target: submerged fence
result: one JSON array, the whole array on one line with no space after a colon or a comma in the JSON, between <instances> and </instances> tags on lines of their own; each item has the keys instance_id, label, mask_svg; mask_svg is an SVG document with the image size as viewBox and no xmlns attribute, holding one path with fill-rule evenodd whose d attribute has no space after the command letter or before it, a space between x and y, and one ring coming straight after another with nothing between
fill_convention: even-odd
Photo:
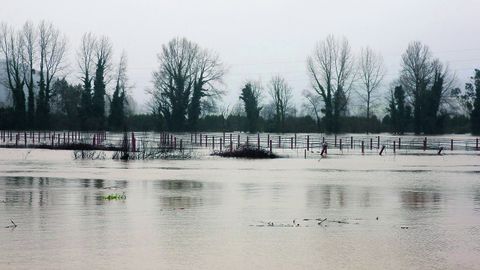
<instances>
[{"instance_id":1,"label":"submerged fence","mask_svg":"<svg viewBox=\"0 0 480 270\"><path fill-rule=\"evenodd\" d=\"M412 152L419 153L423 152L440 154L447 151L480 151L479 138L468 136L454 136L450 137L442 136L421 137L417 136L396 136L383 134L361 135L363 134L341 135L311 134L273 134L263 133L253 134L237 132L207 133L172 133L136 132L120 133L104 132L56 131L0 131L0 147L25 148L74 149L81 148L111 150L118 149L127 142L131 151L143 151L149 148L169 148L183 151L187 150L210 151L231 151L242 145L246 145L253 148L266 149L272 152L281 152L286 155L309 156L330 153L337 154L341 153L382 154L386 152L403 154Z\"/></svg>"}]
</instances>

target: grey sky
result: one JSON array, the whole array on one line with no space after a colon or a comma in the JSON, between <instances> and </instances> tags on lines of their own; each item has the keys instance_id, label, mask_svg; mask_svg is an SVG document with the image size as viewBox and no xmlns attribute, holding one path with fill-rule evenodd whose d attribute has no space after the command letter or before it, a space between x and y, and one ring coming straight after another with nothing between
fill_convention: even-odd
<instances>
[{"instance_id":1,"label":"grey sky","mask_svg":"<svg viewBox=\"0 0 480 270\"><path fill-rule=\"evenodd\" d=\"M82 34L89 31L99 35L106 34L112 39L117 59L123 49L128 53L130 78L135 87L131 92L141 105L147 98L145 88L150 86L151 73L157 65L156 55L164 43L177 36L185 37L217 52L229 69L225 80L227 93L226 102L231 103L236 101L243 82L247 79L260 79L265 83L275 74L283 75L294 89L296 102L300 103L302 90L309 87L305 64L306 57L311 53L315 43L330 34L347 37L354 51L358 52L362 46L369 46L381 52L387 66L386 87L398 73L401 54L411 40L419 40L429 45L436 56L448 63L457 74L460 85L465 82L476 67L480 67L480 37L478 33L480 4L479 0L406 0L398 1L376 0L298 1L274 0L244 0L240 1L218 0L197 1L193 0L165 1L80 0L76 1L57 0L27 1L23 0L3 1L0 8L0 20L18 27L28 20L37 22L43 19L52 22L68 36L71 70L77 71L73 56ZM71 81L76 79L76 73L68 76Z\"/></svg>"}]
</instances>

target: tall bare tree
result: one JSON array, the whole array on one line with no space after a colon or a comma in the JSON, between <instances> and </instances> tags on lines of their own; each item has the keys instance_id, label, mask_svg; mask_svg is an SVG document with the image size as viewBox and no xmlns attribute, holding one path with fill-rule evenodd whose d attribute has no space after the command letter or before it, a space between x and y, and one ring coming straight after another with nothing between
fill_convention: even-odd
<instances>
[{"instance_id":1,"label":"tall bare tree","mask_svg":"<svg viewBox=\"0 0 480 270\"><path fill-rule=\"evenodd\" d=\"M400 76L400 82L405 89L413 108L414 119L414 130L417 135L422 132L429 133L435 133L441 131L441 127L443 122L441 112L442 106L448 103L448 95L454 87L455 80L455 76L450 73L447 67L442 64L439 60L433 58L429 47L417 41L410 43L407 49L402 56L402 68Z\"/></svg>"},{"instance_id":2,"label":"tall bare tree","mask_svg":"<svg viewBox=\"0 0 480 270\"><path fill-rule=\"evenodd\" d=\"M158 59L160 66L158 70L153 73L153 78L154 88L150 93L153 99L154 112L164 119L168 127L173 130L186 130L186 120L190 120L188 128L195 129L196 122L202 109L201 104L202 98L220 93L215 86L216 83L220 82L224 72L223 67L217 55L209 52L201 48L195 43L183 38L177 38L172 40L167 44L162 46L162 52L158 55Z\"/></svg>"},{"instance_id":3,"label":"tall bare tree","mask_svg":"<svg viewBox=\"0 0 480 270\"><path fill-rule=\"evenodd\" d=\"M284 78L278 75L273 77L270 81L268 88L268 92L273 102L275 110L275 118L277 126L277 130L284 131L285 125L285 119L289 110L291 109L292 105L292 99L293 97L292 92L292 88L288 84Z\"/></svg>"},{"instance_id":4,"label":"tall bare tree","mask_svg":"<svg viewBox=\"0 0 480 270\"><path fill-rule=\"evenodd\" d=\"M126 91L128 86L127 65L127 56L125 52L123 52L120 59L116 72L115 79L115 89L111 101L110 106L109 125L112 129L119 130L125 127L125 115L126 95Z\"/></svg>"},{"instance_id":5,"label":"tall bare tree","mask_svg":"<svg viewBox=\"0 0 480 270\"><path fill-rule=\"evenodd\" d=\"M50 108L50 100L55 94L52 90L53 79L66 67L65 63L66 47L66 37L60 33L60 32L53 24L42 21L38 28L38 38L40 55L39 90L37 105L37 116L41 119L38 121L48 128Z\"/></svg>"},{"instance_id":6,"label":"tall bare tree","mask_svg":"<svg viewBox=\"0 0 480 270\"><path fill-rule=\"evenodd\" d=\"M35 91L34 93L35 83L34 77L35 71L35 67L37 60L37 32L35 27L32 22L27 22L23 25L22 32L23 54L22 53L23 63L23 70L25 81L28 91L27 114L27 122L29 127L32 128L36 125L34 123L35 113Z\"/></svg>"},{"instance_id":7,"label":"tall bare tree","mask_svg":"<svg viewBox=\"0 0 480 270\"><path fill-rule=\"evenodd\" d=\"M111 63L113 48L109 38L104 36L105 37L100 38L96 44L95 53L95 57L96 67L94 83L94 89L92 100L92 113L94 120L96 126L93 128L98 129L105 129L105 104L106 86L108 82L108 79L112 64Z\"/></svg>"},{"instance_id":8,"label":"tall bare tree","mask_svg":"<svg viewBox=\"0 0 480 270\"><path fill-rule=\"evenodd\" d=\"M93 73L95 68L95 64L94 60L96 44L96 38L91 32L85 33L82 37L80 46L77 51L77 64L80 70L80 78L82 82L83 88L81 97L80 112L80 125L82 129L87 129L88 125L87 120L91 117L92 87Z\"/></svg>"},{"instance_id":9,"label":"tall bare tree","mask_svg":"<svg viewBox=\"0 0 480 270\"><path fill-rule=\"evenodd\" d=\"M21 33L16 33L13 28L10 27L6 24L2 23L0 26L0 51L3 55L5 66L6 82L3 82L6 86L11 91L15 116L15 124L17 128L25 128L25 95L23 87L24 87L23 61L22 57L23 53L23 41Z\"/></svg>"},{"instance_id":10,"label":"tall bare tree","mask_svg":"<svg viewBox=\"0 0 480 270\"><path fill-rule=\"evenodd\" d=\"M316 93L307 90L303 90L302 94L306 101L303 105L307 112L314 115L315 117L317 129L319 132L320 128L321 121L322 103L322 97Z\"/></svg>"},{"instance_id":11,"label":"tall bare tree","mask_svg":"<svg viewBox=\"0 0 480 270\"><path fill-rule=\"evenodd\" d=\"M359 71L359 79L361 83L361 91L359 91L359 94L364 103L366 107L366 115L368 124L370 118L372 105L376 100L378 96L378 91L384 77L385 73L385 69L382 56L371 49L372 48L367 47L362 49L360 55L358 73ZM369 132L369 127L367 124L367 132Z\"/></svg>"},{"instance_id":12,"label":"tall bare tree","mask_svg":"<svg viewBox=\"0 0 480 270\"><path fill-rule=\"evenodd\" d=\"M222 92L218 87L222 80L225 70L219 56L215 53L208 50L199 48L198 54L194 61L193 74L192 96L190 97L190 101L188 105L188 126L189 130L196 130L198 120L203 110L207 110L208 105L213 104L213 102L208 103L204 101L202 109L202 99L208 98L211 101L220 96Z\"/></svg>"},{"instance_id":13,"label":"tall bare tree","mask_svg":"<svg viewBox=\"0 0 480 270\"><path fill-rule=\"evenodd\" d=\"M324 103L325 124L327 132L338 132L339 128L339 120L340 116L346 113L349 95L353 82L355 78L354 59L349 43L345 38L341 39L336 39L332 34L317 44L312 54L308 59L307 64L308 75L310 76L312 86L316 93L321 96Z\"/></svg>"}]
</instances>

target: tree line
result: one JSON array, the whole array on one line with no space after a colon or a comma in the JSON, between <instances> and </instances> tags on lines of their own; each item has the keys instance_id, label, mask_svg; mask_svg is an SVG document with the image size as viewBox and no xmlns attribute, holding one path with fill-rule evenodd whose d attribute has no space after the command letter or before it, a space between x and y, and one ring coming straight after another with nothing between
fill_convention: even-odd
<instances>
[{"instance_id":1,"label":"tree line","mask_svg":"<svg viewBox=\"0 0 480 270\"><path fill-rule=\"evenodd\" d=\"M134 101L130 97L126 54L122 53L117 63L113 59L113 45L108 37L85 33L76 51L76 72L71 72L67 60L67 39L53 24L41 22L37 25L27 21L20 29L14 29L3 23L0 28L0 78L8 93L8 101L0 110L0 128L29 129L46 129L121 130L127 129L148 130L195 131L243 130L250 132L266 131L273 132L380 132L437 134L447 132L480 134L480 70L475 70L470 82L463 87L457 85L455 75L441 59L435 58L428 46L417 41L411 42L401 57L401 68L395 79L387 83L385 79L386 72L382 55L369 47L361 48L358 54L354 53L347 39L331 35L317 43L306 60L306 71L310 81L310 88L302 92L302 107L295 106L293 89L284 77L275 74L264 86L260 81L248 79L239 91L238 101L233 107L225 106L222 101L225 91L224 77L226 69L218 54L185 38L175 38L163 45L157 57L159 66L152 74L152 87L146 92L150 97L147 105L149 113L141 115L134 114ZM66 75L73 73L77 79L74 84L66 80Z\"/></svg>"},{"instance_id":2,"label":"tree line","mask_svg":"<svg viewBox=\"0 0 480 270\"><path fill-rule=\"evenodd\" d=\"M71 129L96 130L126 128L124 121L127 113L127 91L128 86L126 54L122 54L120 61L117 65L113 65L112 45L108 37L97 37L91 33L84 34L76 54L77 65L79 72L74 74L80 78L80 83L72 84L67 81L65 76L68 71L67 54L67 38L53 24L43 21L36 25L28 21L19 29L15 29L4 23L0 24L0 65L2 69L0 73L1 82L9 91L7 96L10 102L9 106L2 108L0 112L2 128L25 129L49 129L58 127L59 123L66 123L63 127ZM106 86L113 80L114 89L112 94L108 96Z\"/></svg>"}]
</instances>

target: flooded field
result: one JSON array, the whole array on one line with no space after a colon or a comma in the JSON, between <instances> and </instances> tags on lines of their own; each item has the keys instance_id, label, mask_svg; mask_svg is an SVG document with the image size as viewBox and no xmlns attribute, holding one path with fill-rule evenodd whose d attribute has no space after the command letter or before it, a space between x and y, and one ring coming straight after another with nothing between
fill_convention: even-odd
<instances>
[{"instance_id":1,"label":"flooded field","mask_svg":"<svg viewBox=\"0 0 480 270\"><path fill-rule=\"evenodd\" d=\"M163 160L122 162L110 160L73 160L71 151L0 149L0 269L286 269L478 269L480 262L480 158L479 154L413 155L332 155L322 159L289 158L259 161L205 157L189 160ZM125 194L126 199L106 201L103 196L113 193ZM10 218L18 225L13 229Z\"/></svg>"}]
</instances>

